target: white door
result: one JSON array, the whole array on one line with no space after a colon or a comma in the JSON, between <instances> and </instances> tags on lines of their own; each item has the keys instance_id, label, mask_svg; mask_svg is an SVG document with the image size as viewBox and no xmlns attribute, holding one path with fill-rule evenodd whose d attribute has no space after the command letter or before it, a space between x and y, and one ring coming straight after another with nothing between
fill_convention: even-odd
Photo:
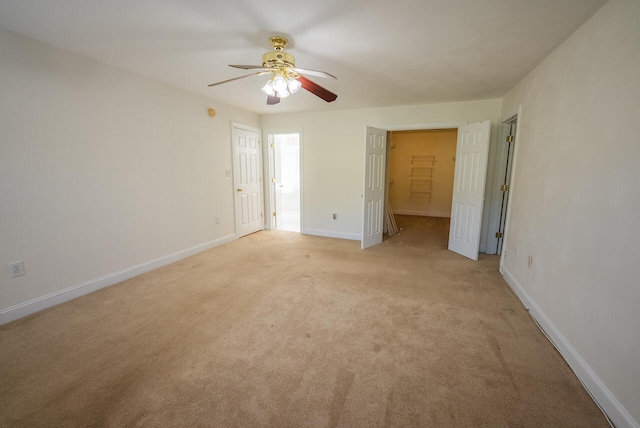
<instances>
[{"instance_id":1,"label":"white door","mask_svg":"<svg viewBox=\"0 0 640 428\"><path fill-rule=\"evenodd\" d=\"M488 120L459 127L458 132L454 178L454 184L449 241L449 249L464 256L474 260L478 259L479 244L483 205L491 122Z\"/></svg>"},{"instance_id":2,"label":"white door","mask_svg":"<svg viewBox=\"0 0 640 428\"><path fill-rule=\"evenodd\" d=\"M370 127L367 127L366 132L365 167L365 181L363 215L363 231L361 244L361 248L364 249L382 243L384 204L386 143L387 131Z\"/></svg>"},{"instance_id":3,"label":"white door","mask_svg":"<svg viewBox=\"0 0 640 428\"><path fill-rule=\"evenodd\" d=\"M262 230L263 219L262 196L261 163L261 147L259 135L259 131L247 128L234 126L233 131L233 151L236 219L236 232L238 238L257 231Z\"/></svg>"}]
</instances>

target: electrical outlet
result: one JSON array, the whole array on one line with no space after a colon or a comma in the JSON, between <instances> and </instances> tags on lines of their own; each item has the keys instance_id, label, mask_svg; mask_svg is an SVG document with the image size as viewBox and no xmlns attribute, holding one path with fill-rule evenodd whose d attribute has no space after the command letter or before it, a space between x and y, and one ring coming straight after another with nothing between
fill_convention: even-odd
<instances>
[{"instance_id":1,"label":"electrical outlet","mask_svg":"<svg viewBox=\"0 0 640 428\"><path fill-rule=\"evenodd\" d=\"M517 244L515 247L515 256L517 257L519 254L519 247Z\"/></svg>"},{"instance_id":2,"label":"electrical outlet","mask_svg":"<svg viewBox=\"0 0 640 428\"><path fill-rule=\"evenodd\" d=\"M333 213L332 216L333 220L337 220L337 213Z\"/></svg>"},{"instance_id":3,"label":"electrical outlet","mask_svg":"<svg viewBox=\"0 0 640 428\"><path fill-rule=\"evenodd\" d=\"M532 256L528 256L528 268L531 269L533 262L533 258Z\"/></svg>"},{"instance_id":4,"label":"electrical outlet","mask_svg":"<svg viewBox=\"0 0 640 428\"><path fill-rule=\"evenodd\" d=\"M220 217L215 217L215 224L220 224Z\"/></svg>"},{"instance_id":5,"label":"electrical outlet","mask_svg":"<svg viewBox=\"0 0 640 428\"><path fill-rule=\"evenodd\" d=\"M21 276L25 274L23 262L22 261L18 261L18 262L11 263L9 264L10 274L11 278Z\"/></svg>"}]
</instances>

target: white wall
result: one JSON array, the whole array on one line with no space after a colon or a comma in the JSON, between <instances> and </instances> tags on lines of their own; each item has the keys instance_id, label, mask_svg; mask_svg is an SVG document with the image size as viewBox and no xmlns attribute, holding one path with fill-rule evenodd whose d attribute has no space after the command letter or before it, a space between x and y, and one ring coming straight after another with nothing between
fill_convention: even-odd
<instances>
[{"instance_id":1,"label":"white wall","mask_svg":"<svg viewBox=\"0 0 640 428\"><path fill-rule=\"evenodd\" d=\"M513 187L503 270L506 277L550 334L573 367L618 426L637 426L640 419L640 251L640 138L637 128L640 115L640 2L636 0L612 0L505 97L502 117L516 113L521 104ZM532 268L526 267L529 254L534 258Z\"/></svg>"},{"instance_id":2,"label":"white wall","mask_svg":"<svg viewBox=\"0 0 640 428\"><path fill-rule=\"evenodd\" d=\"M366 125L386 129L417 125L474 122L488 119L493 122L492 141L495 137L495 126L500 119L501 100L484 100L399 107L269 115L262 117L262 127L265 132L294 130L302 132L303 172L303 217L304 233L359 240L362 233L362 197L364 182L364 146ZM337 220L332 220L332 213L337 213ZM312 96L302 92L299 96Z\"/></svg>"},{"instance_id":3,"label":"white wall","mask_svg":"<svg viewBox=\"0 0 640 428\"><path fill-rule=\"evenodd\" d=\"M86 291L104 286L163 263L234 238L232 178L225 176L225 169L231 169L231 120L259 128L260 116L217 103L212 100L134 75L81 56L0 29L0 265L0 323ZM19 260L24 260L26 276L10 279L7 264ZM219 113L212 119L206 114L210 106ZM80 285L74 292L58 294ZM215 216L221 217L221 224L215 224Z\"/></svg>"}]
</instances>

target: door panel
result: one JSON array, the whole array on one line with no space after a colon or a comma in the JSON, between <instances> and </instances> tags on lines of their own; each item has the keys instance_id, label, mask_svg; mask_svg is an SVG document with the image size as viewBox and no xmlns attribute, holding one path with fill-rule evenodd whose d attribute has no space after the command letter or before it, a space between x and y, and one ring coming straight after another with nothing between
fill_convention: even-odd
<instances>
[{"instance_id":1,"label":"door panel","mask_svg":"<svg viewBox=\"0 0 640 428\"><path fill-rule=\"evenodd\" d=\"M449 238L449 249L466 257L477 260L478 254L484 195L487 162L490 134L490 120L480 122L460 127L458 133L458 140L456 152L456 159L452 208L451 227Z\"/></svg>"},{"instance_id":2,"label":"door panel","mask_svg":"<svg viewBox=\"0 0 640 428\"><path fill-rule=\"evenodd\" d=\"M367 127L366 135L365 164L365 181L363 215L363 233L361 247L363 249L382 243L384 204L386 144L387 131L385 130Z\"/></svg>"},{"instance_id":3,"label":"door panel","mask_svg":"<svg viewBox=\"0 0 640 428\"><path fill-rule=\"evenodd\" d=\"M233 133L234 179L236 191L236 222L237 236L240 237L261 230L263 221L261 170L261 150L259 136L259 132L234 126Z\"/></svg>"}]
</instances>

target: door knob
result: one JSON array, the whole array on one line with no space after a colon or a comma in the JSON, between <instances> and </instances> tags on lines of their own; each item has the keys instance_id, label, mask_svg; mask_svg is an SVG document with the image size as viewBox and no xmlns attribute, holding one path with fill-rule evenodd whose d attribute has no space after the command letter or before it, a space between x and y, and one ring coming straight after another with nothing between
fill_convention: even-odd
<instances>
[{"instance_id":1,"label":"door knob","mask_svg":"<svg viewBox=\"0 0 640 428\"><path fill-rule=\"evenodd\" d=\"M237 191L238 192L242 192L242 188L238 188Z\"/></svg>"}]
</instances>

